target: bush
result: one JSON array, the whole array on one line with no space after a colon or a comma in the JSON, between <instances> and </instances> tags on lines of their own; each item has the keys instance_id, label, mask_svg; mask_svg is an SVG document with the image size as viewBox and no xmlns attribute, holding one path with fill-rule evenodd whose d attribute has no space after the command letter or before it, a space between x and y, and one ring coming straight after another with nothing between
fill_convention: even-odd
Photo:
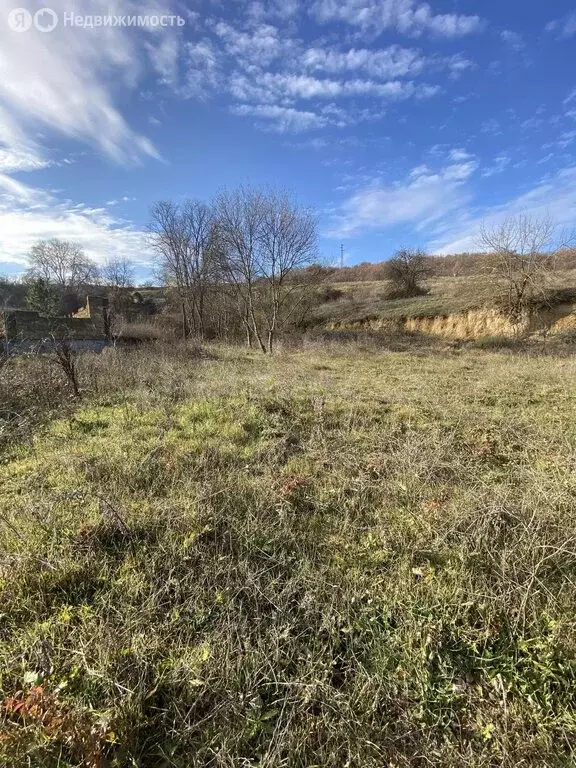
<instances>
[{"instance_id":1,"label":"bush","mask_svg":"<svg viewBox=\"0 0 576 768\"><path fill-rule=\"evenodd\" d=\"M325 286L318 290L317 295L320 301L324 303L327 302L337 301L339 299L344 295L344 291L343 291L332 286Z\"/></svg>"},{"instance_id":2,"label":"bush","mask_svg":"<svg viewBox=\"0 0 576 768\"><path fill-rule=\"evenodd\" d=\"M430 260L423 251L403 248L396 252L392 258L385 264L385 276L390 282L390 289L387 297L392 299L417 297L428 293L421 284L422 280L430 274Z\"/></svg>"}]
</instances>

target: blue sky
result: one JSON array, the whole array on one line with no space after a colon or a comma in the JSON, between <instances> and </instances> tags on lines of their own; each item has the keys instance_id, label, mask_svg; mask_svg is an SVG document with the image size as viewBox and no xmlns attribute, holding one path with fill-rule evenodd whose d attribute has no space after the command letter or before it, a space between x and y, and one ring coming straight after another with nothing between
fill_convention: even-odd
<instances>
[{"instance_id":1,"label":"blue sky","mask_svg":"<svg viewBox=\"0 0 576 768\"><path fill-rule=\"evenodd\" d=\"M286 0L44 0L8 0L0 11L0 275L21 273L30 246L40 238L55 236L78 241L98 261L120 254L135 260L143 277L152 273L144 234L150 205L159 198L212 197L219 189L242 183L281 185L318 212L322 258L336 261L343 241L347 263L384 260L400 245L423 247L440 254L475 248L479 226L515 213L548 214L564 225L576 222L576 3L557 0L552 3L511 0ZM84 15L180 15L186 24L160 28L64 26L64 14ZM48 4L60 22L52 32L12 30L8 12L21 7L33 13Z\"/></svg>"}]
</instances>

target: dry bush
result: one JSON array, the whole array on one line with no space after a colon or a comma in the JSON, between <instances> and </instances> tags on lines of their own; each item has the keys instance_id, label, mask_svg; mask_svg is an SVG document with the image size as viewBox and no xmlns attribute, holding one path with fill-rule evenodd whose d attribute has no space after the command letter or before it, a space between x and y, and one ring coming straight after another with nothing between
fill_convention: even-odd
<instances>
[{"instance_id":1,"label":"dry bush","mask_svg":"<svg viewBox=\"0 0 576 768\"><path fill-rule=\"evenodd\" d=\"M429 260L423 251L403 248L396 252L393 257L385 264L384 276L390 283L387 295L389 299L406 299L426 295L428 291L421 282L430 274Z\"/></svg>"}]
</instances>

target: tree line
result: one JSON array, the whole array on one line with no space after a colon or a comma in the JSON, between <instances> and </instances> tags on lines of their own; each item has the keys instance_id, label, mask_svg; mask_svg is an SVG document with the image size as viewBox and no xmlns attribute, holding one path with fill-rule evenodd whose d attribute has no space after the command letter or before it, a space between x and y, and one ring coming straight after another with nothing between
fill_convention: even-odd
<instances>
[{"instance_id":1,"label":"tree line","mask_svg":"<svg viewBox=\"0 0 576 768\"><path fill-rule=\"evenodd\" d=\"M147 235L167 311L165 315L179 318L174 327L185 338L236 338L243 336L247 344L272 353L280 332L302 326L315 302L338 299L331 284L370 267L372 279L387 280L386 295L390 300L415 297L427 294L427 279L436 275L458 277L475 264L474 274L485 278L487 300L495 302L514 324L539 303L545 303L553 269L571 267L574 253L571 237L558 237L556 225L547 217L515 216L494 227L483 227L478 239L481 253L447 257L433 257L419 249L401 248L386 262L340 269L318 263L317 222L312 212L298 204L286 192L242 186L221 192L210 202L195 200L157 202L151 209ZM23 279L27 305L47 315L72 315L83 305L86 293L98 286L104 286L120 314L126 309L126 297L134 284L135 268L126 258L112 258L99 268L77 244L56 239L38 242L29 253L29 267ZM324 293L317 288L324 282Z\"/></svg>"}]
</instances>

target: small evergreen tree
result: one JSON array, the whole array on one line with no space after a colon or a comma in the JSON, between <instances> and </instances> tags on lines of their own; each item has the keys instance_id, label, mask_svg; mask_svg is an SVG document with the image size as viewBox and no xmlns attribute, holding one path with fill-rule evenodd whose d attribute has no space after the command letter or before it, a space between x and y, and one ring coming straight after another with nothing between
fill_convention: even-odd
<instances>
[{"instance_id":1,"label":"small evergreen tree","mask_svg":"<svg viewBox=\"0 0 576 768\"><path fill-rule=\"evenodd\" d=\"M59 314L60 302L60 296L58 290L47 280L43 278L36 278L31 280L28 286L26 297L26 303L29 308L49 317L54 317Z\"/></svg>"}]
</instances>

